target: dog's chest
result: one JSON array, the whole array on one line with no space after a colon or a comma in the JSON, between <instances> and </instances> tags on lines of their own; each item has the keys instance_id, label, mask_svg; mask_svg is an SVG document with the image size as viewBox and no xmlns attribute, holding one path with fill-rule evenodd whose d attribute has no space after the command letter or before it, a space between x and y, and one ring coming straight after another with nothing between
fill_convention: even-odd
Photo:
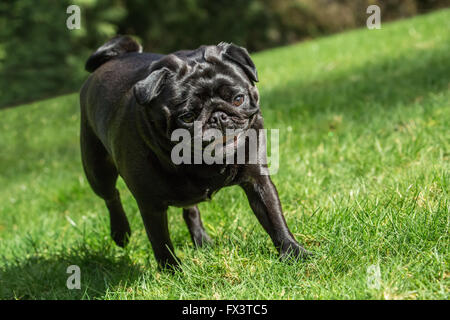
<instances>
[{"instance_id":1,"label":"dog's chest","mask_svg":"<svg viewBox=\"0 0 450 320\"><path fill-rule=\"evenodd\" d=\"M195 185L186 183L185 187L179 186L173 188L170 196L168 200L168 205L172 206L183 207L189 207L201 202L207 201L211 200L215 192L217 192L220 188L216 189L212 187Z\"/></svg>"},{"instance_id":2,"label":"dog's chest","mask_svg":"<svg viewBox=\"0 0 450 320\"><path fill-rule=\"evenodd\" d=\"M200 202L211 200L215 193L225 186L232 184L236 173L234 168L230 167L223 175L213 176L215 177L207 179L191 178L179 179L176 184L173 185L173 192L171 194L171 198L169 201L169 205L184 207L188 207L196 204Z\"/></svg>"}]
</instances>

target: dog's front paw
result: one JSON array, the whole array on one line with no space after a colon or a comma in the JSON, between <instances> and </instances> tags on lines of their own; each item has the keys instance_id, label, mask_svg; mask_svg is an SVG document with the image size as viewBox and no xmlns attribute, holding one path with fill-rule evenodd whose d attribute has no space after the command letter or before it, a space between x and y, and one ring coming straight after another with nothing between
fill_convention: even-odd
<instances>
[{"instance_id":1,"label":"dog's front paw","mask_svg":"<svg viewBox=\"0 0 450 320\"><path fill-rule=\"evenodd\" d=\"M158 265L158 269L163 272L175 273L182 270L180 260L175 256L169 256L165 258L157 258Z\"/></svg>"},{"instance_id":2,"label":"dog's front paw","mask_svg":"<svg viewBox=\"0 0 450 320\"><path fill-rule=\"evenodd\" d=\"M296 242L289 242L283 244L280 249L280 256L281 260L285 261L288 260L305 260L311 257L313 254L305 249L300 245Z\"/></svg>"},{"instance_id":3,"label":"dog's front paw","mask_svg":"<svg viewBox=\"0 0 450 320\"><path fill-rule=\"evenodd\" d=\"M203 230L194 236L193 237L193 241L196 248L206 247L207 246L212 244L213 242L209 235Z\"/></svg>"},{"instance_id":4,"label":"dog's front paw","mask_svg":"<svg viewBox=\"0 0 450 320\"><path fill-rule=\"evenodd\" d=\"M128 244L130 236L131 236L131 230L128 224L124 225L122 224L119 226L112 224L111 227L111 236L115 243L119 246L123 248Z\"/></svg>"}]
</instances>

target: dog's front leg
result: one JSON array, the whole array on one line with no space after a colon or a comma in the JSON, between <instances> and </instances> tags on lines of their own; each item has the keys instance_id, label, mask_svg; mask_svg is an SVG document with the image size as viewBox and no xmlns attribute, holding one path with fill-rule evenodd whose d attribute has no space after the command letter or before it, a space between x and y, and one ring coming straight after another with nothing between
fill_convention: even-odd
<instances>
[{"instance_id":1,"label":"dog's front leg","mask_svg":"<svg viewBox=\"0 0 450 320\"><path fill-rule=\"evenodd\" d=\"M175 255L173 246L169 234L167 214L167 207L156 206L152 203L147 201L137 200L138 204L147 234L153 248L154 254L160 268L163 269L169 269L173 270L179 265L179 260Z\"/></svg>"},{"instance_id":2,"label":"dog's front leg","mask_svg":"<svg viewBox=\"0 0 450 320\"><path fill-rule=\"evenodd\" d=\"M300 246L290 231L287 225L283 215L278 193L269 176L263 175L241 184L248 198L251 207L254 213L263 227L269 235L280 254L282 259L290 257L297 258L306 258L310 253Z\"/></svg>"}]
</instances>

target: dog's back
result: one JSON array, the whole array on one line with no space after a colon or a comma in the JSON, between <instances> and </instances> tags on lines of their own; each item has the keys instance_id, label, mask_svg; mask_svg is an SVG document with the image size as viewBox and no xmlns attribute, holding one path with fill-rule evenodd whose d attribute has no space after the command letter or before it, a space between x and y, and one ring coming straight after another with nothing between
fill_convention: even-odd
<instances>
[{"instance_id":1,"label":"dog's back","mask_svg":"<svg viewBox=\"0 0 450 320\"><path fill-rule=\"evenodd\" d=\"M94 52L88 59L85 66L86 70L92 73L82 86L80 93L80 103L82 120L87 123L101 140L105 139L107 134L106 129L110 120L112 115L120 108L121 102L136 82L147 76L148 72L148 68L152 62L160 59L164 55L148 53L142 53L142 47L130 37L126 36L118 36L108 41Z\"/></svg>"}]
</instances>

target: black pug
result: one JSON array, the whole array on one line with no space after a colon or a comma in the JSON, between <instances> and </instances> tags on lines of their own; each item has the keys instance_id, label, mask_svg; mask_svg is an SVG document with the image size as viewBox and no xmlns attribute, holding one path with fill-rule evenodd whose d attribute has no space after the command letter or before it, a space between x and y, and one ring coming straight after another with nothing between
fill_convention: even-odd
<instances>
[{"instance_id":1,"label":"black pug","mask_svg":"<svg viewBox=\"0 0 450 320\"><path fill-rule=\"evenodd\" d=\"M174 268L178 263L168 231L167 206L183 207L183 216L195 245L201 246L211 241L203 226L196 203L210 199L213 193L226 186L237 185L242 187L257 218L271 238L281 257L305 257L309 254L294 238L285 221L276 188L269 177L267 164L174 164L171 158L171 151L176 142L171 141L171 133L179 127L192 131L194 121L200 121L204 129L215 128L225 133L225 129L263 129L263 120L259 106L259 95L254 83L258 81L256 68L246 50L233 44L221 43L216 46L203 46L191 51L180 51L167 55L142 52L142 47L129 36L117 36L101 46L87 61L86 70L92 73L83 85L80 95L81 115L81 131L80 135L83 166L88 180L95 193L104 200L109 211L111 235L118 246L125 246L131 231L115 185L119 174L135 197L155 256L160 266Z\"/></svg>"}]
</instances>

